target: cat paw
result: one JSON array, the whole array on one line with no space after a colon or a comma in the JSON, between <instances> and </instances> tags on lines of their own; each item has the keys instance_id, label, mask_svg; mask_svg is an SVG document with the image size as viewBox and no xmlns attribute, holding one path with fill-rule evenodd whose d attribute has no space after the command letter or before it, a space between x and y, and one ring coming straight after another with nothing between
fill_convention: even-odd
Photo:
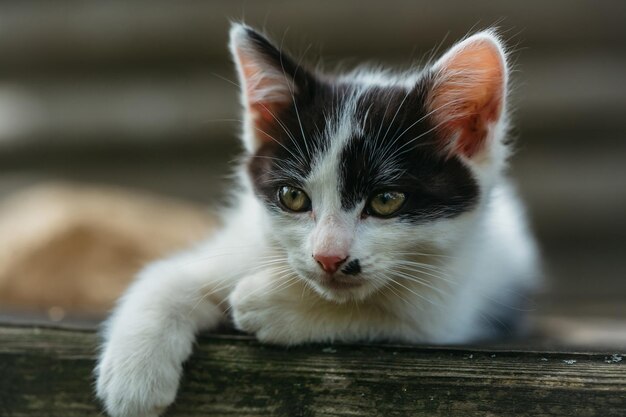
<instances>
[{"instance_id":1,"label":"cat paw","mask_svg":"<svg viewBox=\"0 0 626 417\"><path fill-rule=\"evenodd\" d=\"M174 401L178 386L180 371L168 361L162 361L158 357L139 352L135 349L126 351L107 346L95 371L97 379L96 390L97 397L102 401L108 414L113 417L158 417Z\"/></svg>"},{"instance_id":2,"label":"cat paw","mask_svg":"<svg viewBox=\"0 0 626 417\"><path fill-rule=\"evenodd\" d=\"M283 313L278 295L270 289L276 284L263 274L257 274L241 279L229 297L233 322L236 328L247 333L255 334L256 338L263 342L281 344L290 344L290 339L286 337L289 330L280 324Z\"/></svg>"},{"instance_id":3,"label":"cat paw","mask_svg":"<svg viewBox=\"0 0 626 417\"><path fill-rule=\"evenodd\" d=\"M275 282L269 277L261 273L241 279L229 297L233 322L236 328L247 333L254 334L259 341L266 343L289 345L301 343L306 340L306 329L298 329L298 314L289 301L294 298L282 290L274 290L274 286L280 288L280 284Z\"/></svg>"},{"instance_id":4,"label":"cat paw","mask_svg":"<svg viewBox=\"0 0 626 417\"><path fill-rule=\"evenodd\" d=\"M254 297L255 294L264 291L259 286L258 280L253 277L248 277L239 281L237 285L230 295L229 300L233 322L237 329L248 333L255 334L262 329L265 315L263 301L258 297Z\"/></svg>"}]
</instances>

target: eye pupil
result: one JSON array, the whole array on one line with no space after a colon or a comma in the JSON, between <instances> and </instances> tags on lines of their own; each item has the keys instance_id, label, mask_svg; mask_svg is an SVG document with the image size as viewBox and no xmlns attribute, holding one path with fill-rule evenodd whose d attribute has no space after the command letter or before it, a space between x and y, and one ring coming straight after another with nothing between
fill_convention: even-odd
<instances>
[{"instance_id":1,"label":"eye pupil","mask_svg":"<svg viewBox=\"0 0 626 417\"><path fill-rule=\"evenodd\" d=\"M406 198L404 193L393 191L384 191L386 192L377 193L371 198L367 208L368 213L380 217L388 217L398 212L403 205Z\"/></svg>"},{"instance_id":2,"label":"eye pupil","mask_svg":"<svg viewBox=\"0 0 626 417\"><path fill-rule=\"evenodd\" d=\"M280 203L282 207L288 211L297 212L302 212L310 210L311 203L309 198L305 192L297 188L289 186L284 186L279 188L278 193L278 198Z\"/></svg>"}]
</instances>

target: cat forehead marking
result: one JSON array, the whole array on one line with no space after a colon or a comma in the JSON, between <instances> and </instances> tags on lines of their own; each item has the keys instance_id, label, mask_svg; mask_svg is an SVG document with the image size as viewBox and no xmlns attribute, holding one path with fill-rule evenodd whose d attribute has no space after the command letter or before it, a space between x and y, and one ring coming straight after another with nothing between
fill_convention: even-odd
<instances>
[{"instance_id":1,"label":"cat forehead marking","mask_svg":"<svg viewBox=\"0 0 626 417\"><path fill-rule=\"evenodd\" d=\"M356 131L360 130L354 119L354 99L342 107L336 118L326 125L325 134L328 146L316 156L311 172L306 181L314 200L322 203L317 206L322 210L329 212L338 212L342 207L342 199L340 195L343 181L341 175L345 150L349 143L353 138Z\"/></svg>"}]
</instances>

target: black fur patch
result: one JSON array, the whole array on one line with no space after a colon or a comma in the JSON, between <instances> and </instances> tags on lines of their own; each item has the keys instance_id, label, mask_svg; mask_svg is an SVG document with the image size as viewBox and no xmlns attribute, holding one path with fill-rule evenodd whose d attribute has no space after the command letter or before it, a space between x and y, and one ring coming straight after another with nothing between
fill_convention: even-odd
<instances>
[{"instance_id":1,"label":"black fur patch","mask_svg":"<svg viewBox=\"0 0 626 417\"><path fill-rule=\"evenodd\" d=\"M443 217L452 217L471 208L476 202L479 192L478 187L468 168L456 157L445 157L441 150L440 139L425 111L425 97L428 86L426 79L409 92L400 88L374 89L361 99L358 107L361 114L357 116L362 122L364 134L353 137L343 151L341 173L341 195L343 208L350 209L360 202L383 190L392 190L406 193L407 199L397 216L415 221Z\"/></svg>"},{"instance_id":2,"label":"black fur patch","mask_svg":"<svg viewBox=\"0 0 626 417\"><path fill-rule=\"evenodd\" d=\"M340 271L343 273L347 275L357 275L361 272L361 268L360 263L358 259L356 259L351 261Z\"/></svg>"}]
</instances>

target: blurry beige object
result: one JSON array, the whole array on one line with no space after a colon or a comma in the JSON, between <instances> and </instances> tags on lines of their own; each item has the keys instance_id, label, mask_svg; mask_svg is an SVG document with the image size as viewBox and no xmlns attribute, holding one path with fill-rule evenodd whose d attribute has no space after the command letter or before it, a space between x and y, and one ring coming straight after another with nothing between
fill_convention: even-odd
<instances>
[{"instance_id":1,"label":"blurry beige object","mask_svg":"<svg viewBox=\"0 0 626 417\"><path fill-rule=\"evenodd\" d=\"M182 249L205 236L215 225L214 218L203 208L190 203L116 188L79 186L57 183L37 186L12 194L0 201L0 309L45 311L54 319L60 319L67 313L100 315L108 310L142 265L169 252Z\"/></svg>"}]
</instances>

